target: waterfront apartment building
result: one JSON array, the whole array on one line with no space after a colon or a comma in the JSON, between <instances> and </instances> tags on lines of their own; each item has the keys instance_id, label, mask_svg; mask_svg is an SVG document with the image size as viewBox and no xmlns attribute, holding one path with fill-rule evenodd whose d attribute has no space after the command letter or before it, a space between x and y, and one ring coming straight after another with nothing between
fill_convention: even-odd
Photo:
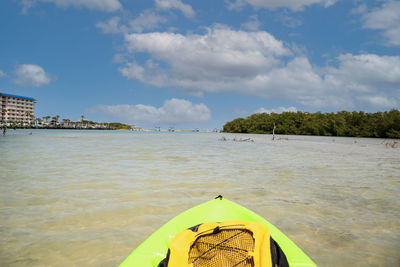
<instances>
[{"instance_id":1,"label":"waterfront apartment building","mask_svg":"<svg viewBox=\"0 0 400 267\"><path fill-rule=\"evenodd\" d=\"M34 118L34 114L35 108L34 106L36 101L34 98L28 97L9 94L3 93L0 92L0 121L5 122L17 122L30 123Z\"/></svg>"}]
</instances>

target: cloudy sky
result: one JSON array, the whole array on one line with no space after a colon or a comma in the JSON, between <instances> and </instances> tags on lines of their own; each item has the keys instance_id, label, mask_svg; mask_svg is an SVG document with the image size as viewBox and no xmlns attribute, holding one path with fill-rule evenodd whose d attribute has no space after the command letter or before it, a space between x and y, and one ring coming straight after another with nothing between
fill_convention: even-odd
<instances>
[{"instance_id":1,"label":"cloudy sky","mask_svg":"<svg viewBox=\"0 0 400 267\"><path fill-rule=\"evenodd\" d=\"M237 117L244 117L257 112L318 111L327 112L345 110L384 111L400 107L400 1L366 0L108 0L1 0L0 5L0 92L29 96L37 99L36 116L57 115L77 121L83 115L90 120L105 121L118 121L145 127L165 127L210 129L221 128L224 123Z\"/></svg>"}]
</instances>

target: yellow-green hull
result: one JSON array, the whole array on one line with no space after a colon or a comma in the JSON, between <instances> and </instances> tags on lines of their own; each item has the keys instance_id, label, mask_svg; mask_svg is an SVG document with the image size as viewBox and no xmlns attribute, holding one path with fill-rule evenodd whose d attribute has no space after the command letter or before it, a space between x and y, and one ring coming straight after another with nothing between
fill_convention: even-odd
<instances>
[{"instance_id":1,"label":"yellow-green hull","mask_svg":"<svg viewBox=\"0 0 400 267\"><path fill-rule=\"evenodd\" d=\"M262 223L268 228L272 237L279 245L285 254L290 266L317 266L308 256L277 228L260 216L253 212L233 202L221 197L204 203L185 211L168 222L155 232L130 254L120 266L122 267L135 266L150 267L157 266L165 256L168 250L168 244L178 233L192 226L207 222L220 222L230 220L255 221Z\"/></svg>"}]
</instances>

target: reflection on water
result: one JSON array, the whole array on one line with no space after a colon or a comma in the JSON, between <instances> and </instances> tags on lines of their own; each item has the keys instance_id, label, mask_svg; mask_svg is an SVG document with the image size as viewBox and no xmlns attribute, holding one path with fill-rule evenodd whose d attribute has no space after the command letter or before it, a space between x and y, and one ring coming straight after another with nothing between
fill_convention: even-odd
<instances>
[{"instance_id":1,"label":"reflection on water","mask_svg":"<svg viewBox=\"0 0 400 267\"><path fill-rule=\"evenodd\" d=\"M114 266L122 262L129 253L155 230L177 214L220 194L258 213L277 226L321 266L339 266L369 265L400 266L400 149L387 148L377 139L289 136L289 140L272 141L269 135L247 135L242 138L251 137L256 142L219 141L223 135L230 140L241 135L193 133L143 133L120 131L69 131L45 130L30 132L8 131L8 136L0 138L0 266L36 266L49 265Z\"/></svg>"}]
</instances>

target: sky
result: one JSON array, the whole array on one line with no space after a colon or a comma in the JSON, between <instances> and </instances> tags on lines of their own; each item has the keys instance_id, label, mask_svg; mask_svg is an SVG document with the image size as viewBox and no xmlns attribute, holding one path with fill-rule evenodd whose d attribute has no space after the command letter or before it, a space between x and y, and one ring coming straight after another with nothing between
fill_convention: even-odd
<instances>
[{"instance_id":1,"label":"sky","mask_svg":"<svg viewBox=\"0 0 400 267\"><path fill-rule=\"evenodd\" d=\"M374 112L400 108L400 1L364 0L129 0L1 0L0 8L0 92L36 98L35 117L56 116L80 121L81 116L94 121L116 121L147 128L160 127L219 129L228 121L256 113L293 111L316 112L359 111Z\"/></svg>"}]
</instances>

